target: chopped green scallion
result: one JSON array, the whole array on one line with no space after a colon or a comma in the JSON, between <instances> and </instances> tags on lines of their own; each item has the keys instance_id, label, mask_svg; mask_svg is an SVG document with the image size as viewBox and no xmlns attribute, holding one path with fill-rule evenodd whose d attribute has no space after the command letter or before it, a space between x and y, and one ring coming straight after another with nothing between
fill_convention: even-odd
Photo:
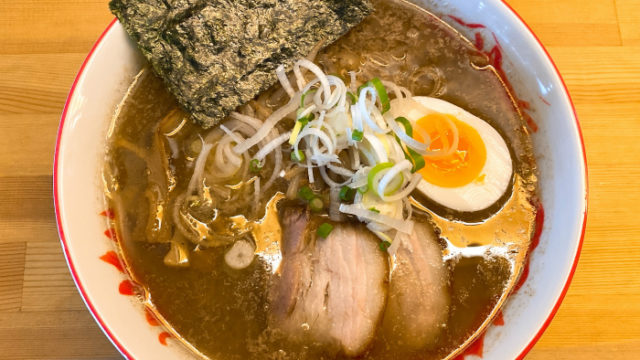
<instances>
[{"instance_id":1,"label":"chopped green scallion","mask_svg":"<svg viewBox=\"0 0 640 360\"><path fill-rule=\"evenodd\" d=\"M365 194L369 190L368 186L364 185L364 186L358 188L358 192L362 194Z\"/></svg>"},{"instance_id":2,"label":"chopped green scallion","mask_svg":"<svg viewBox=\"0 0 640 360\"><path fill-rule=\"evenodd\" d=\"M318 227L317 232L318 237L327 238L332 231L333 230L333 226L331 224L327 223L323 223Z\"/></svg>"},{"instance_id":3,"label":"chopped green scallion","mask_svg":"<svg viewBox=\"0 0 640 360\"><path fill-rule=\"evenodd\" d=\"M372 212L377 213L379 214L380 212L381 211L374 207L370 207L372 208L367 209Z\"/></svg>"},{"instance_id":4,"label":"chopped green scallion","mask_svg":"<svg viewBox=\"0 0 640 360\"><path fill-rule=\"evenodd\" d=\"M301 162L305 160L305 156L302 150L298 150L296 151L292 151L290 157L292 161L297 162Z\"/></svg>"},{"instance_id":5,"label":"chopped green scallion","mask_svg":"<svg viewBox=\"0 0 640 360\"><path fill-rule=\"evenodd\" d=\"M315 212L319 212L323 210L324 208L324 204L321 198L315 197L309 202L310 209Z\"/></svg>"},{"instance_id":6,"label":"chopped green scallion","mask_svg":"<svg viewBox=\"0 0 640 360\"><path fill-rule=\"evenodd\" d=\"M423 156L418 153L412 149L407 147L405 151L405 158L407 158L413 165L411 172L414 173L421 169L425 167L426 164Z\"/></svg>"},{"instance_id":7,"label":"chopped green scallion","mask_svg":"<svg viewBox=\"0 0 640 360\"><path fill-rule=\"evenodd\" d=\"M346 93L349 98L351 102L351 104L355 104L358 100L357 96L350 91L346 91L348 92Z\"/></svg>"},{"instance_id":8,"label":"chopped green scallion","mask_svg":"<svg viewBox=\"0 0 640 360\"><path fill-rule=\"evenodd\" d=\"M316 91L315 89L311 89L306 92L302 94L301 99L300 106L302 109L305 105L305 100L306 96L312 93L315 93Z\"/></svg>"},{"instance_id":9,"label":"chopped green scallion","mask_svg":"<svg viewBox=\"0 0 640 360\"><path fill-rule=\"evenodd\" d=\"M297 120L299 122L302 124L302 128L308 124L311 121L315 118L315 115L312 113L308 115Z\"/></svg>"},{"instance_id":10,"label":"chopped green scallion","mask_svg":"<svg viewBox=\"0 0 640 360\"><path fill-rule=\"evenodd\" d=\"M381 250L386 252L391 245L392 244L388 241L384 240L380 242L379 247Z\"/></svg>"},{"instance_id":11,"label":"chopped green scallion","mask_svg":"<svg viewBox=\"0 0 640 360\"><path fill-rule=\"evenodd\" d=\"M394 166L394 164L390 162L384 162L378 164L371 169L368 175L368 187L374 191L374 193L378 194L377 191L376 187L374 183L374 180L377 174L386 169L388 169Z\"/></svg>"},{"instance_id":12,"label":"chopped green scallion","mask_svg":"<svg viewBox=\"0 0 640 360\"><path fill-rule=\"evenodd\" d=\"M347 186L343 186L340 191L339 196L341 200L349 202L354 200L356 190L351 188Z\"/></svg>"},{"instance_id":13,"label":"chopped green scallion","mask_svg":"<svg viewBox=\"0 0 640 360\"><path fill-rule=\"evenodd\" d=\"M358 88L357 93L360 94L363 88L371 86L375 89L379 99L382 106L382 114L386 113L390 108L390 101L385 87L380 79L376 77L367 82L359 87Z\"/></svg>"},{"instance_id":14,"label":"chopped green scallion","mask_svg":"<svg viewBox=\"0 0 640 360\"><path fill-rule=\"evenodd\" d=\"M259 160L257 159L252 159L250 162L249 166L251 171L255 173L259 172L262 168L262 165L261 165Z\"/></svg>"},{"instance_id":15,"label":"chopped green scallion","mask_svg":"<svg viewBox=\"0 0 640 360\"><path fill-rule=\"evenodd\" d=\"M390 108L390 102L386 89L379 78L376 77L371 80L368 84L373 85L374 89L375 88L381 103L382 107L382 114L386 113Z\"/></svg>"},{"instance_id":16,"label":"chopped green scallion","mask_svg":"<svg viewBox=\"0 0 640 360\"><path fill-rule=\"evenodd\" d=\"M304 186L299 189L298 193L298 197L306 201L310 201L315 198L316 195L314 193L312 189L308 186Z\"/></svg>"},{"instance_id":17,"label":"chopped green scallion","mask_svg":"<svg viewBox=\"0 0 640 360\"><path fill-rule=\"evenodd\" d=\"M418 153L414 150L408 147L396 136L396 140L400 145L402 149L406 159L412 163L412 168L411 173L414 173L425 167L426 164L423 156Z\"/></svg>"},{"instance_id":18,"label":"chopped green scallion","mask_svg":"<svg viewBox=\"0 0 640 360\"><path fill-rule=\"evenodd\" d=\"M353 130L352 135L352 139L355 141L362 141L363 137L363 133L362 131L355 129L357 130Z\"/></svg>"},{"instance_id":19,"label":"chopped green scallion","mask_svg":"<svg viewBox=\"0 0 640 360\"><path fill-rule=\"evenodd\" d=\"M411 124L408 119L407 119L404 117L398 117L394 120L399 123L402 124L405 129L405 133L410 137L414 136L413 135L413 130Z\"/></svg>"},{"instance_id":20,"label":"chopped green scallion","mask_svg":"<svg viewBox=\"0 0 640 360\"><path fill-rule=\"evenodd\" d=\"M421 169L425 166L425 161L423 156L418 153L414 150L408 147L395 135L396 140L401 146L403 150L406 159L412 162L412 168L411 172L414 173ZM413 130L410 122L404 117L399 117L394 120L402 124L404 128L407 135L413 137Z\"/></svg>"},{"instance_id":21,"label":"chopped green scallion","mask_svg":"<svg viewBox=\"0 0 640 360\"><path fill-rule=\"evenodd\" d=\"M298 121L297 120L293 128L291 134L289 141L289 144L293 146L296 143L297 139L298 136L302 128L302 123Z\"/></svg>"}]
</instances>

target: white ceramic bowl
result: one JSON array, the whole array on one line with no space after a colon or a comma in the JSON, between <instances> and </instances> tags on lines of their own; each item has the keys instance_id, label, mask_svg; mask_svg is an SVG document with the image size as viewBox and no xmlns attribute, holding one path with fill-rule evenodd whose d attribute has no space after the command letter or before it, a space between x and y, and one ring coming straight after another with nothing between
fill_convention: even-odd
<instances>
[{"instance_id":1,"label":"white ceramic bowl","mask_svg":"<svg viewBox=\"0 0 640 360\"><path fill-rule=\"evenodd\" d=\"M587 175L585 155L578 122L567 90L549 55L528 27L509 6L499 0L451 0L445 1L426 0L418 1L471 39L480 31L486 41L485 48L494 46L494 37L499 43L504 59L503 67L519 98L531 104L531 113L540 128L533 136L537 160L540 168L540 190L546 216L540 244L531 257L530 274L523 288L510 299L503 310L505 325L488 329L484 344L483 359L511 359L524 357L551 321L567 290L578 260L586 218ZM105 134L116 105L141 65L140 56L118 22L114 20L101 36L83 64L71 89L60 123L54 165L54 194L59 233L71 274L88 308L108 338L125 357L139 359L191 358L190 354L179 343L169 340L166 346L161 344L158 337L163 330L146 322L142 306L134 297L121 295L117 289L125 278L116 268L100 260L100 256L113 249L113 244L103 233L106 227L105 217L98 214L105 209L101 197L102 185L99 175L103 159ZM484 28L468 24L483 24Z\"/></svg>"}]
</instances>

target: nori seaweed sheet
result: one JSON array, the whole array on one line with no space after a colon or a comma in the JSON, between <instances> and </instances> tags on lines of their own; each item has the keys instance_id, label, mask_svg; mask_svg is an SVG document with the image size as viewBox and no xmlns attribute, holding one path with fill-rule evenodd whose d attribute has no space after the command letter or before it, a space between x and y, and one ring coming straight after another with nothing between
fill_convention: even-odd
<instances>
[{"instance_id":1,"label":"nori seaweed sheet","mask_svg":"<svg viewBox=\"0 0 640 360\"><path fill-rule=\"evenodd\" d=\"M276 82L275 68L283 63L289 71L295 60L305 56L322 40L324 46L333 42L363 20L373 9L369 0L112 0L109 5L128 33L180 103L192 115L193 119L204 127L210 127L228 115L230 111L247 102Z\"/></svg>"}]
</instances>

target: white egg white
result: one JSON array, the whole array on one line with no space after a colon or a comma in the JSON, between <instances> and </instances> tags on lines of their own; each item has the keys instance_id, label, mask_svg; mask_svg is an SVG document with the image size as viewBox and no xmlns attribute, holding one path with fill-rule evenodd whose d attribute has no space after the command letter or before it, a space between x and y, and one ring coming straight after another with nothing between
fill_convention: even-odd
<instances>
[{"instance_id":1,"label":"white egg white","mask_svg":"<svg viewBox=\"0 0 640 360\"><path fill-rule=\"evenodd\" d=\"M392 101L390 115L394 117L403 116L415 124L417 120L431 113L449 114L471 126L478 132L486 147L486 162L480 174L485 176L483 181L473 181L463 186L450 188L438 186L423 180L419 184L417 189L430 199L448 208L463 212L472 212L485 209L495 203L506 191L511 182L513 171L513 165L510 153L506 143L502 137L491 125L472 114L457 106L446 101L434 98L417 96L412 98L414 101L403 99L396 99Z\"/></svg>"}]
</instances>

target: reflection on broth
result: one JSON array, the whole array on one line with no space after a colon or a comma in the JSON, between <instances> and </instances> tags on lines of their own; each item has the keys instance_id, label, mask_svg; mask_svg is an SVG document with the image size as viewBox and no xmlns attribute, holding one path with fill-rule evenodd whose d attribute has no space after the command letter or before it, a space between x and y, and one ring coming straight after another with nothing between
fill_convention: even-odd
<instances>
[{"instance_id":1,"label":"reflection on broth","mask_svg":"<svg viewBox=\"0 0 640 360\"><path fill-rule=\"evenodd\" d=\"M261 94L214 130L204 130L191 122L152 71L143 68L120 106L110 133L104 176L106 199L115 213L120 251L133 278L144 287L145 301L177 337L202 357L233 359L299 359L360 357L366 359L447 358L472 339L500 308L520 274L535 225L536 178L530 138L512 98L483 55L438 18L403 1L374 1L377 11L349 33L316 55L315 61L326 74L337 74L348 84L353 70L358 85L377 77L417 96L437 97L489 124L506 147L513 166L506 190L479 211L464 211L443 205L419 190L411 191L411 204L405 198L393 209L375 189L343 189L330 185L356 173L351 165L328 176L318 168L309 170L288 143L289 135L301 118L294 113L276 124L273 130L283 138L282 145L259 161L253 161L268 140L240 154L229 153L260 130L243 117L263 120L289 104L288 92L278 85ZM398 213L398 227L384 227L368 218L366 227L358 211L346 211L367 203L364 208L374 220ZM427 150L447 161L446 149L452 130L433 130L444 138ZM388 86L393 110L408 100ZM395 192L409 186L415 171L406 171ZM339 163L353 165L348 150L336 157ZM492 174L483 174L475 185L490 184ZM220 167L220 158L231 159L228 167ZM383 150L396 146L382 139ZM337 200L342 202L339 214L332 204ZM418 124L406 110L409 123ZM383 182L381 174L372 184ZM477 131L486 143L486 133ZM412 155L403 147L408 160Z\"/></svg>"}]
</instances>

